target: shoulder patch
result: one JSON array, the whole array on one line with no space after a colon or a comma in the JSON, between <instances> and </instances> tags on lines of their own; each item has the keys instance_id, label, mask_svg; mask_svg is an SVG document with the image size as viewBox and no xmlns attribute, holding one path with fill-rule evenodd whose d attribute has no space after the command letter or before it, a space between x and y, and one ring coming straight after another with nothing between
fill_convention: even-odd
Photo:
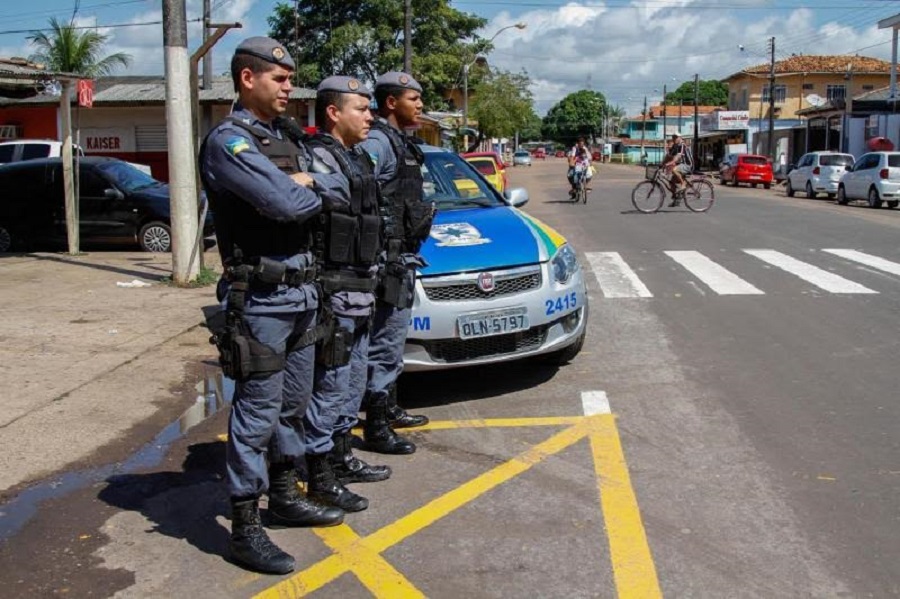
<instances>
[{"instance_id":1,"label":"shoulder patch","mask_svg":"<svg viewBox=\"0 0 900 599\"><path fill-rule=\"evenodd\" d=\"M242 151L250 149L250 144L248 139L240 136L232 136L226 140L224 145L227 151L234 156L238 154Z\"/></svg>"}]
</instances>

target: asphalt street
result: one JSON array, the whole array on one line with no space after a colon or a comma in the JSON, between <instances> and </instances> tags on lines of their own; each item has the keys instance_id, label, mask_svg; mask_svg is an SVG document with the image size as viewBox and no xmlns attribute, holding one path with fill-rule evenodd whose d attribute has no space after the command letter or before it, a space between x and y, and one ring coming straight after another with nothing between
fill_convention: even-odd
<instances>
[{"instance_id":1,"label":"asphalt street","mask_svg":"<svg viewBox=\"0 0 900 599\"><path fill-rule=\"evenodd\" d=\"M119 473L104 472L67 494L49 492L18 530L0 541L0 594L6 596L379 597L886 597L900 594L900 416L896 362L900 305L900 211L785 197L782 189L716 188L717 202L707 214L694 214L679 206L646 216L631 208L630 191L644 170L620 165L602 165L586 206L567 202L564 160L549 159L510 170L511 184L529 189L526 211L554 227L574 245L587 275L591 308L587 344L573 363L557 368L536 361L405 376L401 393L403 404L432 418L432 426L409 434L420 447L414 456L359 456L394 467L390 482L355 486L372 504L333 530L273 530L272 539L298 559L298 572L285 577L259 576L227 562L227 499L222 478L227 414L214 367L198 382L198 424L170 443L145 439L165 455Z\"/></svg>"}]
</instances>

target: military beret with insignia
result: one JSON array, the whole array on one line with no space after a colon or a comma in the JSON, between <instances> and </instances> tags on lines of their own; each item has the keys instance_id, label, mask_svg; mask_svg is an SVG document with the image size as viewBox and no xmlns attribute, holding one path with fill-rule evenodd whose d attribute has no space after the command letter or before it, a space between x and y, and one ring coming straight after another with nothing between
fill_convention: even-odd
<instances>
[{"instance_id":1,"label":"military beret with insignia","mask_svg":"<svg viewBox=\"0 0 900 599\"><path fill-rule=\"evenodd\" d=\"M262 36L257 36L245 39L239 44L235 50L235 54L243 54L252 55L271 63L293 70L295 69L295 63L282 44L271 38Z\"/></svg>"},{"instance_id":2,"label":"military beret with insignia","mask_svg":"<svg viewBox=\"0 0 900 599\"><path fill-rule=\"evenodd\" d=\"M422 89L421 85L410 75L403 72L393 71L382 74L376 81L375 85L376 89L383 86L396 87L414 90L421 93Z\"/></svg>"},{"instance_id":3,"label":"military beret with insignia","mask_svg":"<svg viewBox=\"0 0 900 599\"><path fill-rule=\"evenodd\" d=\"M347 93L359 95L372 99L372 93L367 86L354 77L337 75L326 78L321 82L317 88L317 93L328 92Z\"/></svg>"}]
</instances>

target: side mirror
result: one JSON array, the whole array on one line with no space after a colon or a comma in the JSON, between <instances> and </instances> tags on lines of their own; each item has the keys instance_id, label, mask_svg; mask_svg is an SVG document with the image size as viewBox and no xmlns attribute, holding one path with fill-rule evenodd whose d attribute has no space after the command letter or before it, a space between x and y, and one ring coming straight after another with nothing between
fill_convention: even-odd
<instances>
[{"instance_id":1,"label":"side mirror","mask_svg":"<svg viewBox=\"0 0 900 599\"><path fill-rule=\"evenodd\" d=\"M104 189L104 197L107 199L120 200L124 199L124 194L120 191L116 189L112 188Z\"/></svg>"},{"instance_id":2,"label":"side mirror","mask_svg":"<svg viewBox=\"0 0 900 599\"><path fill-rule=\"evenodd\" d=\"M845 167L847 172L850 172L854 170L854 165L849 165Z\"/></svg>"},{"instance_id":3,"label":"side mirror","mask_svg":"<svg viewBox=\"0 0 900 599\"><path fill-rule=\"evenodd\" d=\"M503 196L507 199L508 203L514 207L520 207L526 204L529 200L528 191L524 188L514 188L504 192Z\"/></svg>"}]
</instances>

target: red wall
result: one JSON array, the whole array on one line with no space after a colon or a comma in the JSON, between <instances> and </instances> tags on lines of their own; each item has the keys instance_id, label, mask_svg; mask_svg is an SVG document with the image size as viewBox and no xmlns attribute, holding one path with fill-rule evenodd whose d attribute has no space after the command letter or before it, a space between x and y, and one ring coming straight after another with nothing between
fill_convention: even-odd
<instances>
[{"instance_id":1,"label":"red wall","mask_svg":"<svg viewBox=\"0 0 900 599\"><path fill-rule=\"evenodd\" d=\"M59 139L57 129L57 107L48 107L8 108L0 110L0 125L15 125L21 127L21 137L35 139Z\"/></svg>"}]
</instances>

